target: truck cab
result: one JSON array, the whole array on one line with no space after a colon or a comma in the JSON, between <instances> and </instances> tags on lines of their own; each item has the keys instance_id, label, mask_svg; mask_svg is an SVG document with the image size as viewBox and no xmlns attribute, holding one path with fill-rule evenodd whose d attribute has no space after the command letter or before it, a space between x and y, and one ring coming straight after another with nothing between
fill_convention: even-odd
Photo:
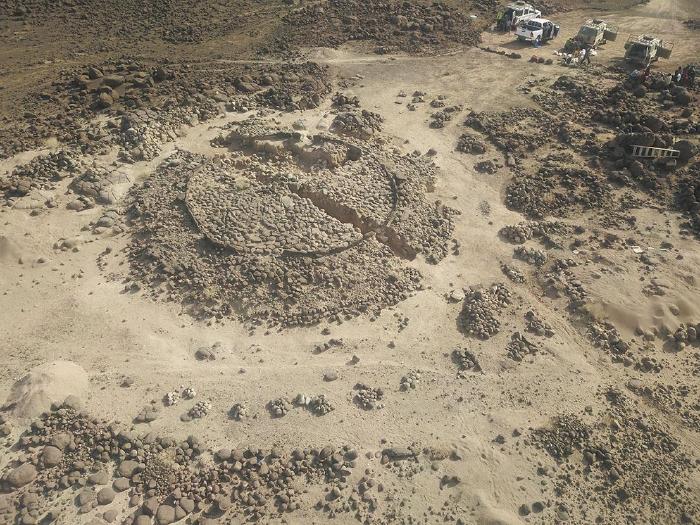
<instances>
[{"instance_id":1,"label":"truck cab","mask_svg":"<svg viewBox=\"0 0 700 525\"><path fill-rule=\"evenodd\" d=\"M501 26L500 29L507 31L518 26L521 23L537 17L541 16L541 11L537 10L531 5L524 2L515 2L506 6L503 16L500 21Z\"/></svg>"}]
</instances>

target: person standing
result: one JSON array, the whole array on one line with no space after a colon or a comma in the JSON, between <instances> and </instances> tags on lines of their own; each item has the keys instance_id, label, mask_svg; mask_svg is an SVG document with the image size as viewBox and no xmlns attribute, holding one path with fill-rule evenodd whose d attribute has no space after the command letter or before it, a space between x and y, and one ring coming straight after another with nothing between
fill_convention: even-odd
<instances>
[{"instance_id":1,"label":"person standing","mask_svg":"<svg viewBox=\"0 0 700 525\"><path fill-rule=\"evenodd\" d=\"M673 82L677 84L678 85L680 85L682 77L682 68L679 66L675 72L672 78Z\"/></svg>"},{"instance_id":2,"label":"person standing","mask_svg":"<svg viewBox=\"0 0 700 525\"><path fill-rule=\"evenodd\" d=\"M587 62L590 66L590 53L587 47L583 47L580 52L579 64L581 65L585 62Z\"/></svg>"}]
</instances>

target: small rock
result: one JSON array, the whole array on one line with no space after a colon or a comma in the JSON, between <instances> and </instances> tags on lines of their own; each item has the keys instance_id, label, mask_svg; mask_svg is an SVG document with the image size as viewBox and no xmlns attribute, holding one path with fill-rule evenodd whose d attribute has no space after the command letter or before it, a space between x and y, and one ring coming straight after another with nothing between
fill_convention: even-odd
<instances>
[{"instance_id":1,"label":"small rock","mask_svg":"<svg viewBox=\"0 0 700 525\"><path fill-rule=\"evenodd\" d=\"M97 501L99 505L106 505L111 503L114 499L116 494L114 490L110 487L103 487L97 494Z\"/></svg>"},{"instance_id":2,"label":"small rock","mask_svg":"<svg viewBox=\"0 0 700 525\"><path fill-rule=\"evenodd\" d=\"M34 480L37 475L37 470L35 466L30 463L24 463L11 471L7 477L8 483L14 488L19 488L24 486Z\"/></svg>"}]
</instances>

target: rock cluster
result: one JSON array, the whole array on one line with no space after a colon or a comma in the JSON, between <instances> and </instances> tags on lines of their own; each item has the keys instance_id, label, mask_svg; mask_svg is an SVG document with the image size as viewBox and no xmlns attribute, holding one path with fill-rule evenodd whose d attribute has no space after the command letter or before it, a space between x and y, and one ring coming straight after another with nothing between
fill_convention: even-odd
<instances>
[{"instance_id":1,"label":"rock cluster","mask_svg":"<svg viewBox=\"0 0 700 525\"><path fill-rule=\"evenodd\" d=\"M285 416L292 408L291 404L287 398L282 397L272 400L268 403L267 407L273 417L277 418Z\"/></svg>"},{"instance_id":2,"label":"rock cluster","mask_svg":"<svg viewBox=\"0 0 700 525\"><path fill-rule=\"evenodd\" d=\"M239 421L243 420L249 415L248 410L246 405L242 403L237 403L232 406L229 413L232 419Z\"/></svg>"},{"instance_id":3,"label":"rock cluster","mask_svg":"<svg viewBox=\"0 0 700 525\"><path fill-rule=\"evenodd\" d=\"M554 332L551 326L540 318L537 313L532 310L528 310L525 315L526 325L527 331L532 333L541 337L553 337Z\"/></svg>"},{"instance_id":4,"label":"rock cluster","mask_svg":"<svg viewBox=\"0 0 700 525\"><path fill-rule=\"evenodd\" d=\"M283 19L287 25L287 38L304 46L336 47L348 41L370 41L374 43L376 52L385 53L395 49L413 52L424 50L436 50L452 44L476 44L479 39L479 30L468 17L442 3L422 4L410 2L359 0L331 0L323 4L304 6L294 10Z\"/></svg>"},{"instance_id":5,"label":"rock cluster","mask_svg":"<svg viewBox=\"0 0 700 525\"><path fill-rule=\"evenodd\" d=\"M574 522L589 514L591 499L599 501L604 509L614 509L621 505L637 514L653 521L663 521L671 517L675 521L692 523L700 513L700 505L695 498L686 496L692 489L687 480L687 474L695 462L685 454L676 439L669 433L667 428L652 415L643 413L618 391L610 390L605 394L609 404L589 425L573 414L558 416L548 428L535 429L532 434L532 442L548 452L558 462L557 471L548 473L543 469L541 475L553 478L556 497L554 504L559 517Z\"/></svg>"},{"instance_id":6,"label":"rock cluster","mask_svg":"<svg viewBox=\"0 0 700 525\"><path fill-rule=\"evenodd\" d=\"M451 106L449 107L445 107L443 110L432 113L430 117L431 120L429 126L434 129L439 129L445 127L447 123L451 121L456 114L462 111L462 106Z\"/></svg>"},{"instance_id":7,"label":"rock cluster","mask_svg":"<svg viewBox=\"0 0 700 525\"><path fill-rule=\"evenodd\" d=\"M459 348L452 351L452 359L457 365L460 371L458 375L460 375L467 371L476 372L481 372L482 369L476 357L469 350Z\"/></svg>"},{"instance_id":8,"label":"rock cluster","mask_svg":"<svg viewBox=\"0 0 700 525\"><path fill-rule=\"evenodd\" d=\"M56 152L38 156L27 163L16 167L8 177L4 179L0 178L0 190L6 199L27 195L34 190L53 190L59 181L76 173L80 169L81 164L76 155L67 150L60 150Z\"/></svg>"},{"instance_id":9,"label":"rock cluster","mask_svg":"<svg viewBox=\"0 0 700 525\"><path fill-rule=\"evenodd\" d=\"M564 235L570 233L570 228L561 222L555 221L530 221L526 222L521 222L516 225L508 225L503 227L499 232L499 236L503 239L514 244L523 244L528 240L535 238L541 239L548 243L552 243L551 238L552 235Z\"/></svg>"},{"instance_id":10,"label":"rock cluster","mask_svg":"<svg viewBox=\"0 0 700 525\"><path fill-rule=\"evenodd\" d=\"M503 308L510 304L510 291L502 284L496 283L488 288L473 288L469 290L465 297L459 319L460 326L465 335L470 335L482 339L488 339L499 331L500 325L499 316Z\"/></svg>"},{"instance_id":11,"label":"rock cluster","mask_svg":"<svg viewBox=\"0 0 700 525\"><path fill-rule=\"evenodd\" d=\"M181 395L179 391L173 391L166 393L163 399L164 404L167 406L172 406L178 403L181 398Z\"/></svg>"},{"instance_id":12,"label":"rock cluster","mask_svg":"<svg viewBox=\"0 0 700 525\"><path fill-rule=\"evenodd\" d=\"M314 414L320 416L325 415L334 410L335 408L324 394L321 394L316 396L312 396L304 394L298 394L294 401L296 406L305 408Z\"/></svg>"},{"instance_id":13,"label":"rock cluster","mask_svg":"<svg viewBox=\"0 0 700 525\"><path fill-rule=\"evenodd\" d=\"M510 280L515 283L525 283L525 277L523 273L515 267L504 263L502 263L501 266L502 273Z\"/></svg>"},{"instance_id":14,"label":"rock cluster","mask_svg":"<svg viewBox=\"0 0 700 525\"><path fill-rule=\"evenodd\" d=\"M107 170L93 166L84 171L83 173L72 180L69 189L74 193L87 199L87 207L92 207L94 203L106 205L115 204L121 195L115 188L116 185L127 183L128 180L126 176L118 172L108 172Z\"/></svg>"},{"instance_id":15,"label":"rock cluster","mask_svg":"<svg viewBox=\"0 0 700 525\"><path fill-rule=\"evenodd\" d=\"M93 419L67 408L60 408L35 421L17 444L23 460L4 468L0 483L10 499L10 518L20 508L19 514L12 519L11 523L35 523L53 521L48 513L52 499L66 489L74 488L79 491L75 500L82 514L97 507L110 504L120 492L128 491L132 510L123 523L138 525L143 523L164 525L187 518L201 523L224 513L248 519L258 519L299 508L297 497L300 483L323 484L327 491L338 490L351 474L358 453L348 447L296 450L287 455L278 449L264 451L252 446L246 449L221 449L215 454L216 464L204 466L199 460L205 450L194 436L180 442L148 434L137 436L118 427ZM113 476L110 469L114 463L116 468Z\"/></svg>"},{"instance_id":16,"label":"rock cluster","mask_svg":"<svg viewBox=\"0 0 700 525\"><path fill-rule=\"evenodd\" d=\"M523 360L528 355L535 355L541 351L541 345L538 343L529 339L519 332L516 332L511 335L511 339L506 346L506 350L508 357L518 362Z\"/></svg>"},{"instance_id":17,"label":"rock cluster","mask_svg":"<svg viewBox=\"0 0 700 525\"><path fill-rule=\"evenodd\" d=\"M134 423L149 423L157 419L159 415L159 411L158 408L152 405L149 405L142 408L139 412L134 419Z\"/></svg>"},{"instance_id":18,"label":"rock cluster","mask_svg":"<svg viewBox=\"0 0 700 525\"><path fill-rule=\"evenodd\" d=\"M685 226L697 236L700 236L700 182L698 182L698 168L695 168L679 181L675 194L675 202L677 206L684 214L687 219Z\"/></svg>"},{"instance_id":19,"label":"rock cluster","mask_svg":"<svg viewBox=\"0 0 700 525\"><path fill-rule=\"evenodd\" d=\"M183 399L193 399L197 394L194 388L192 387L187 387L182 390L182 391L181 395Z\"/></svg>"},{"instance_id":20,"label":"rock cluster","mask_svg":"<svg viewBox=\"0 0 700 525\"><path fill-rule=\"evenodd\" d=\"M379 114L365 110L360 111L346 112L339 113L333 120L329 129L336 133L364 140L371 138L376 133L381 132L383 119Z\"/></svg>"},{"instance_id":21,"label":"rock cluster","mask_svg":"<svg viewBox=\"0 0 700 525\"><path fill-rule=\"evenodd\" d=\"M363 384L357 383L354 388L355 392L354 401L358 406L364 410L382 409L385 405L381 402L384 397L384 391L380 388L373 388Z\"/></svg>"},{"instance_id":22,"label":"rock cluster","mask_svg":"<svg viewBox=\"0 0 700 525\"><path fill-rule=\"evenodd\" d=\"M189 421L193 419L197 419L205 417L211 409L211 403L205 400L200 400L185 414L181 418L182 421Z\"/></svg>"},{"instance_id":23,"label":"rock cluster","mask_svg":"<svg viewBox=\"0 0 700 525\"><path fill-rule=\"evenodd\" d=\"M402 391L407 391L415 389L417 385L421 379L421 373L418 371L412 370L402 377L400 381L399 389Z\"/></svg>"},{"instance_id":24,"label":"rock cluster","mask_svg":"<svg viewBox=\"0 0 700 525\"><path fill-rule=\"evenodd\" d=\"M566 216L575 213L579 210L603 209L611 205L612 186L600 175L590 170L577 167L573 158L566 155L549 155L543 161L537 173L518 175L506 189L506 205L511 209L521 212L531 218L540 219L548 215Z\"/></svg>"},{"instance_id":25,"label":"rock cluster","mask_svg":"<svg viewBox=\"0 0 700 525\"><path fill-rule=\"evenodd\" d=\"M555 297L559 296L563 294L569 298L569 308L573 311L582 309L588 301L589 295L582 282L577 278L571 269L578 266L578 262L572 259L560 259L556 258L550 266L550 271L544 274L543 279L543 287L545 291Z\"/></svg>"},{"instance_id":26,"label":"rock cluster","mask_svg":"<svg viewBox=\"0 0 700 525\"><path fill-rule=\"evenodd\" d=\"M546 253L542 250L534 248L527 248L523 246L517 246L514 250L514 257L530 264L537 266L542 266L546 263L547 259Z\"/></svg>"},{"instance_id":27,"label":"rock cluster","mask_svg":"<svg viewBox=\"0 0 700 525\"><path fill-rule=\"evenodd\" d=\"M528 108L514 108L509 111L497 113L471 112L465 120L465 125L485 135L492 144L505 153L521 157L534 150L550 142L560 134L560 129L564 124L550 112ZM539 133L532 133L532 129L537 129Z\"/></svg>"},{"instance_id":28,"label":"rock cluster","mask_svg":"<svg viewBox=\"0 0 700 525\"><path fill-rule=\"evenodd\" d=\"M475 155L484 154L486 151L486 145L474 135L465 133L460 136L457 143L456 150L461 152Z\"/></svg>"},{"instance_id":29,"label":"rock cluster","mask_svg":"<svg viewBox=\"0 0 700 525\"><path fill-rule=\"evenodd\" d=\"M700 322L696 323L690 323L688 324L684 323L679 326L673 334L673 338L677 345L678 350L682 350L687 346L696 343L698 340L698 333L700 333Z\"/></svg>"},{"instance_id":30,"label":"rock cluster","mask_svg":"<svg viewBox=\"0 0 700 525\"><path fill-rule=\"evenodd\" d=\"M620 356L628 352L629 348L629 344L622 339L620 334L616 328L609 322L604 322L594 321L590 323L588 330L589 336L592 340L595 346L599 347L615 356Z\"/></svg>"}]
</instances>

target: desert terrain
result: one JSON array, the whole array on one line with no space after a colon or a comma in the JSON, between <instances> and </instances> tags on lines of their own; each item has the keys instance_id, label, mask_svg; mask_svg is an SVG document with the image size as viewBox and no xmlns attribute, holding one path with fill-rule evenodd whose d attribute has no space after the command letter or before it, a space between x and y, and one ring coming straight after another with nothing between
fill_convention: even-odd
<instances>
[{"instance_id":1,"label":"desert terrain","mask_svg":"<svg viewBox=\"0 0 700 525\"><path fill-rule=\"evenodd\" d=\"M492 1L431 3L410 1L149 0L100 3L93 0L0 0L0 416L0 524L268 524L700 524L700 131L698 86L671 82L667 75L700 59L700 3L693 0L552 1L534 5L562 28L558 37L537 48L493 28L499 5ZM565 65L559 52L584 22L595 17L617 27L617 38L599 46L589 65ZM624 61L626 39L645 33L674 44L670 58L653 62L648 79L630 78L634 67ZM673 160L633 156L634 145L676 151Z\"/></svg>"}]
</instances>

